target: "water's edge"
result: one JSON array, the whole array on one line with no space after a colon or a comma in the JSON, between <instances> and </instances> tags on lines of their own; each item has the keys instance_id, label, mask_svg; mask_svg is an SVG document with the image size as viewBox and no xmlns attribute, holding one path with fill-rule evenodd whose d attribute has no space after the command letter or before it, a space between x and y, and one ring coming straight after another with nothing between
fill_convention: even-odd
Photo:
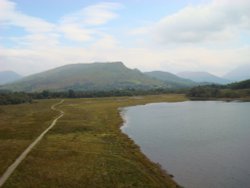
<instances>
[{"instance_id":1,"label":"water's edge","mask_svg":"<svg viewBox=\"0 0 250 188\"><path fill-rule=\"evenodd\" d=\"M239 187L239 185L250 185L249 179L247 176L250 172L249 158L250 150L248 133L250 133L250 127L248 123L250 121L248 113L250 109L249 103L238 101L185 101L178 104L170 102L150 103L143 105L135 105L124 107L119 109L120 115L123 121L120 127L121 132L134 142L139 148L140 152L144 154L152 163L161 165L162 170L170 170L175 176L174 181L179 182L188 187L198 187L205 184L205 187ZM161 118L163 118L163 127L161 124ZM241 160L237 163L233 163L239 159ZM172 177L170 173L166 173Z\"/></svg>"},{"instance_id":2,"label":"water's edge","mask_svg":"<svg viewBox=\"0 0 250 188\"><path fill-rule=\"evenodd\" d=\"M158 166L162 172L168 176L173 179L173 180L177 185L179 188L183 188L183 186L182 186L174 179L174 175L172 174L158 162L150 158L147 154L143 152L140 145L136 143L134 139L129 136L129 135L125 133L124 128L126 128L128 125L129 119L126 115L127 108L132 107L139 106L143 106L153 104L157 104L158 102L156 103L149 103L140 105L136 105L124 107L118 108L119 113L121 118L122 118L122 124L120 126L120 131L124 134L131 140L132 140L134 144L138 147L140 152L152 163ZM161 102L159 103L163 103L165 102Z\"/></svg>"}]
</instances>

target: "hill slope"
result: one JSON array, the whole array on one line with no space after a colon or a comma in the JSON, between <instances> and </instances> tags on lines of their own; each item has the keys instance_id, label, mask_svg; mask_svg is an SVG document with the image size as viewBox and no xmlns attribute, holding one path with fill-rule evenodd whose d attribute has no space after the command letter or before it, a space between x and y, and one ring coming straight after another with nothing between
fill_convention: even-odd
<instances>
[{"instance_id":1,"label":"hill slope","mask_svg":"<svg viewBox=\"0 0 250 188\"><path fill-rule=\"evenodd\" d=\"M124 89L130 88L139 89L148 89L164 87L172 87L159 80L149 77L137 70L130 69L126 67L120 62L115 62L113 63L103 63L81 64L75 64L67 65L47 71L26 77L21 80L17 82L0 87L0 89L6 89L16 91L25 91L29 92L47 90L57 91L61 91L70 89L86 91L95 90L101 90Z\"/></svg>"},{"instance_id":2,"label":"hill slope","mask_svg":"<svg viewBox=\"0 0 250 188\"><path fill-rule=\"evenodd\" d=\"M226 84L230 82L230 81L227 80L214 75L207 72L196 72L186 71L188 72L183 72L176 74L180 77L184 78L189 79L196 82L205 82L209 83Z\"/></svg>"},{"instance_id":3,"label":"hill slope","mask_svg":"<svg viewBox=\"0 0 250 188\"><path fill-rule=\"evenodd\" d=\"M242 100L246 101L250 101L250 79L246 80L229 84L225 85L208 85L196 87L191 88L187 95L187 96L192 98L193 99L203 99L226 98L239 98Z\"/></svg>"},{"instance_id":4,"label":"hill slope","mask_svg":"<svg viewBox=\"0 0 250 188\"><path fill-rule=\"evenodd\" d=\"M151 72L146 72L145 74L153 78L154 78L164 81L168 83L170 83L179 87L191 87L196 85L198 84L190 80L182 78L179 77L174 74L168 72L160 71L153 71Z\"/></svg>"},{"instance_id":5,"label":"hill slope","mask_svg":"<svg viewBox=\"0 0 250 188\"><path fill-rule=\"evenodd\" d=\"M223 78L235 81L240 81L248 79L250 79L250 64L245 64L247 65L243 65L236 68L225 75L224 74Z\"/></svg>"},{"instance_id":6,"label":"hill slope","mask_svg":"<svg viewBox=\"0 0 250 188\"><path fill-rule=\"evenodd\" d=\"M16 81L17 80L21 79L22 76L16 73L17 72L9 71L2 71L4 72L0 72L0 85Z\"/></svg>"},{"instance_id":7,"label":"hill slope","mask_svg":"<svg viewBox=\"0 0 250 188\"><path fill-rule=\"evenodd\" d=\"M250 79L246 80L245 80L238 82L233 83L226 85L229 87L227 88L234 89L250 89Z\"/></svg>"}]
</instances>

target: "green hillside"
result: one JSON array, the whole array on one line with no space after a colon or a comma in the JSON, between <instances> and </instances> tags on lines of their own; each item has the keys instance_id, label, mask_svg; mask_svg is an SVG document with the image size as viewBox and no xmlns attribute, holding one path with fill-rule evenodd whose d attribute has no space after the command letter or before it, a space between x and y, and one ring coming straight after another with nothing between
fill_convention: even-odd
<instances>
[{"instance_id":1,"label":"green hillside","mask_svg":"<svg viewBox=\"0 0 250 188\"><path fill-rule=\"evenodd\" d=\"M244 80L239 82L231 83L233 84L228 84L228 87L232 89L250 89L250 79L246 80Z\"/></svg>"},{"instance_id":2,"label":"green hillside","mask_svg":"<svg viewBox=\"0 0 250 188\"><path fill-rule=\"evenodd\" d=\"M197 98L199 99L204 98L202 99L219 98L238 98L249 101L250 99L250 78L249 80L245 80L240 82L237 82L225 85L208 85L195 87L191 89L190 90L187 95L189 97L193 98L193 99Z\"/></svg>"},{"instance_id":3,"label":"green hillside","mask_svg":"<svg viewBox=\"0 0 250 188\"><path fill-rule=\"evenodd\" d=\"M23 91L30 92L46 90L57 91L62 91L71 89L80 91L103 90L126 89L130 88L137 89L169 88L175 87L173 85L167 84L165 82L149 77L137 70L126 68L123 63L119 62L114 62L112 63L103 63L81 64L75 64L67 65L47 71L29 76L24 78L17 82L0 87L0 89L3 89L15 91Z\"/></svg>"},{"instance_id":4,"label":"green hillside","mask_svg":"<svg viewBox=\"0 0 250 188\"><path fill-rule=\"evenodd\" d=\"M145 74L153 78L154 78L164 81L168 83L176 86L177 87L191 87L197 85L197 83L193 81L187 79L181 78L173 74L168 72L158 71L154 71L150 72L146 72Z\"/></svg>"}]
</instances>

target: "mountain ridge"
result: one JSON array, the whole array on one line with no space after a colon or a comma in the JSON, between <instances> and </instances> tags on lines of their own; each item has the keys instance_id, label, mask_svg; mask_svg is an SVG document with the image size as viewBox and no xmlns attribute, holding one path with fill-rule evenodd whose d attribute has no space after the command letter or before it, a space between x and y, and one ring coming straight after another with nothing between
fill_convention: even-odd
<instances>
[{"instance_id":1,"label":"mountain ridge","mask_svg":"<svg viewBox=\"0 0 250 188\"><path fill-rule=\"evenodd\" d=\"M170 89L187 88L199 85L202 85L210 83L221 84L226 84L232 82L221 78L207 72L194 72L188 71L180 73L176 75L166 71L156 71L144 72L144 73L137 69L131 69L127 67L120 61L114 62L106 62L84 63L69 64L21 78L13 83L8 83L4 85L0 86L0 90L20 91L31 92L39 92L44 90L57 91L73 90L86 91L100 91L113 90L136 89L140 90L157 89Z\"/></svg>"},{"instance_id":2,"label":"mountain ridge","mask_svg":"<svg viewBox=\"0 0 250 188\"><path fill-rule=\"evenodd\" d=\"M159 80L148 77L138 70L132 69L127 68L122 62L115 62L97 63L99 62L87 64L88 63L80 63L67 65L59 67L43 72L26 77L14 83L5 85L2 87L0 89L4 89L16 91L25 91L30 92L46 90L59 91L72 89L85 91L92 90L99 90L126 89L130 88L135 89L147 89L160 88L164 87L166 88L171 86Z\"/></svg>"},{"instance_id":3,"label":"mountain ridge","mask_svg":"<svg viewBox=\"0 0 250 188\"><path fill-rule=\"evenodd\" d=\"M175 84L180 87L191 87L196 85L199 84L195 82L188 79L186 79L179 77L176 75L169 72L163 71L151 71L149 72L145 72L145 74L152 77L160 80L165 81L169 83Z\"/></svg>"},{"instance_id":4,"label":"mountain ridge","mask_svg":"<svg viewBox=\"0 0 250 188\"><path fill-rule=\"evenodd\" d=\"M204 71L185 71L183 72L177 73L178 76L184 78L189 79L195 82L206 83L224 84L226 84L232 82L229 80L224 79L220 77Z\"/></svg>"},{"instance_id":5,"label":"mountain ridge","mask_svg":"<svg viewBox=\"0 0 250 188\"><path fill-rule=\"evenodd\" d=\"M0 74L0 85L1 85L13 82L18 80L22 78L22 76L17 73L13 71L1 71Z\"/></svg>"},{"instance_id":6,"label":"mountain ridge","mask_svg":"<svg viewBox=\"0 0 250 188\"><path fill-rule=\"evenodd\" d=\"M223 76L223 78L235 81L240 81L248 79L250 79L250 64L246 64L239 66L229 72Z\"/></svg>"}]
</instances>

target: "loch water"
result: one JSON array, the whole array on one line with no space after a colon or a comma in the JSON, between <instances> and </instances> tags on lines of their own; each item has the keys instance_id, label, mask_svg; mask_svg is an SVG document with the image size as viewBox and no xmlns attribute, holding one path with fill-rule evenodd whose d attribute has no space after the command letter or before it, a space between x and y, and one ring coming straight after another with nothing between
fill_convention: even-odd
<instances>
[{"instance_id":1,"label":"loch water","mask_svg":"<svg viewBox=\"0 0 250 188\"><path fill-rule=\"evenodd\" d=\"M169 174L173 174L176 181L181 185L187 188L246 188L250 187L250 102L233 102L211 101L186 101L188 102L166 103L157 103L124 108L121 112L125 122L121 129L125 133L137 143L145 155L153 161L159 163Z\"/></svg>"}]
</instances>

